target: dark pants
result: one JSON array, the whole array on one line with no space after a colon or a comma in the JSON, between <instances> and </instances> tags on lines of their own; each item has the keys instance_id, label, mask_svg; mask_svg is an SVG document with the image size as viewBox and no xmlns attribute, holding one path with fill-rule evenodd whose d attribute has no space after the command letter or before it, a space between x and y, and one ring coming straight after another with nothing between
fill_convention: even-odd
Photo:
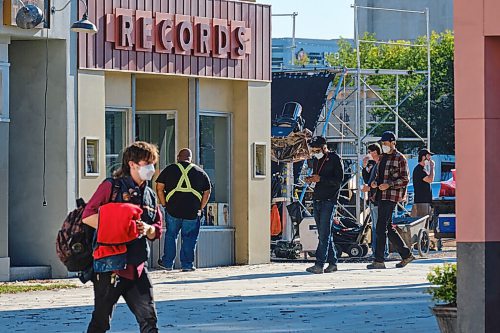
<instances>
[{"instance_id":1,"label":"dark pants","mask_svg":"<svg viewBox=\"0 0 500 333\"><path fill-rule=\"evenodd\" d=\"M385 246L387 238L391 242L403 259L405 259L411 256L411 252L404 242L401 237L392 224L392 215L396 206L396 203L389 201L383 200L378 202L378 219L376 227L376 235L377 241L375 255L375 261L380 262L384 262L384 256Z\"/></svg>"},{"instance_id":2,"label":"dark pants","mask_svg":"<svg viewBox=\"0 0 500 333\"><path fill-rule=\"evenodd\" d=\"M332 224L335 208L335 201L331 200L315 200L313 208L315 221L317 226L319 240L316 252L316 265L323 266L327 262L330 264L336 265L337 261L337 255L333 241L332 232Z\"/></svg>"},{"instance_id":3,"label":"dark pants","mask_svg":"<svg viewBox=\"0 0 500 333\"><path fill-rule=\"evenodd\" d=\"M115 288L111 281L111 272L95 274L93 278L95 304L91 321L88 327L87 333L101 332L105 332L110 329L110 322L114 308L120 296L123 296L129 308L135 316L140 328L140 333L154 333L158 332L157 323L157 316L153 296L152 284L145 269L137 280L131 280L120 278Z\"/></svg>"}]
</instances>

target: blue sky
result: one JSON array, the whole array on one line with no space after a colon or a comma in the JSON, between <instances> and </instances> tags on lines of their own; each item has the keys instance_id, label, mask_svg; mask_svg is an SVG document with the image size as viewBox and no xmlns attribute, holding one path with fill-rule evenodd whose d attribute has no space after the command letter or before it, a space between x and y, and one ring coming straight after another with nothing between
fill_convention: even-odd
<instances>
[{"instance_id":1,"label":"blue sky","mask_svg":"<svg viewBox=\"0 0 500 333\"><path fill-rule=\"evenodd\" d=\"M342 37L347 38L353 38L354 33L353 10L350 6L355 0L259 0L258 2L272 5L272 14L289 14L293 12L298 12L296 19L296 38L307 38L330 39ZM291 37L292 33L292 17L272 17L272 37Z\"/></svg>"}]
</instances>

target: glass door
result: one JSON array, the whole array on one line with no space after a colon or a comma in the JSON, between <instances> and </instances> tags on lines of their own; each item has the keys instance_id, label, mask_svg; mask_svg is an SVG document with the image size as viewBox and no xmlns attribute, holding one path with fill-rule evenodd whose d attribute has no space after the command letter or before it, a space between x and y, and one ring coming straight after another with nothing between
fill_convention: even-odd
<instances>
[{"instance_id":1,"label":"glass door","mask_svg":"<svg viewBox=\"0 0 500 333\"><path fill-rule=\"evenodd\" d=\"M107 108L105 114L105 146L106 154L105 152L106 166L106 177L111 177L114 171L115 171L121 167L122 151L128 143L127 132L128 134L128 123L129 109Z\"/></svg>"},{"instance_id":2,"label":"glass door","mask_svg":"<svg viewBox=\"0 0 500 333\"><path fill-rule=\"evenodd\" d=\"M149 112L137 111L135 119L136 122L135 141L144 141L158 145L158 148L160 157L159 162L156 167L156 176L168 165L176 162L176 118L175 111L163 112Z\"/></svg>"},{"instance_id":3,"label":"glass door","mask_svg":"<svg viewBox=\"0 0 500 333\"><path fill-rule=\"evenodd\" d=\"M229 113L211 113L205 112L200 114L199 129L200 127L199 143L200 165L209 176L212 184L212 192L205 213L205 226L216 226L227 227L232 225L230 212L231 186L231 118Z\"/></svg>"}]
</instances>

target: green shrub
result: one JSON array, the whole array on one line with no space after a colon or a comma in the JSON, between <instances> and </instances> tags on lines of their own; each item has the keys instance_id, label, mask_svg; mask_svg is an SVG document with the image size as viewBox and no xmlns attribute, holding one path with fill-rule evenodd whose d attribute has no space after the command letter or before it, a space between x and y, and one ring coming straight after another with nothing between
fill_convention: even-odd
<instances>
[{"instance_id":1,"label":"green shrub","mask_svg":"<svg viewBox=\"0 0 500 333\"><path fill-rule=\"evenodd\" d=\"M457 264L445 264L442 266L438 266L433 268L431 272L427 276L428 281L433 285L427 289L427 293L431 294L433 299L439 303L456 306L457 298Z\"/></svg>"}]
</instances>

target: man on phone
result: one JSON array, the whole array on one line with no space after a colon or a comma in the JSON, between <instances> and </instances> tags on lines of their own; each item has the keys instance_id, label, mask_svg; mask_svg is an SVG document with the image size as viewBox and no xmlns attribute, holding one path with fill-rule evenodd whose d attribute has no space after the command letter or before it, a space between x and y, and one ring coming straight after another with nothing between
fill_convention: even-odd
<instances>
[{"instance_id":1,"label":"man on phone","mask_svg":"<svg viewBox=\"0 0 500 333\"><path fill-rule=\"evenodd\" d=\"M337 271L337 256L332 235L332 223L344 174L342 161L339 155L334 152L329 151L325 137L318 136L311 139L310 146L314 158L310 162L313 172L311 176L304 179L308 183L315 183L313 198L314 204L313 203L314 216L317 227L319 240L316 252L316 263L305 271L315 274L330 273ZM329 263L326 269L323 268L325 263Z\"/></svg>"}]
</instances>

